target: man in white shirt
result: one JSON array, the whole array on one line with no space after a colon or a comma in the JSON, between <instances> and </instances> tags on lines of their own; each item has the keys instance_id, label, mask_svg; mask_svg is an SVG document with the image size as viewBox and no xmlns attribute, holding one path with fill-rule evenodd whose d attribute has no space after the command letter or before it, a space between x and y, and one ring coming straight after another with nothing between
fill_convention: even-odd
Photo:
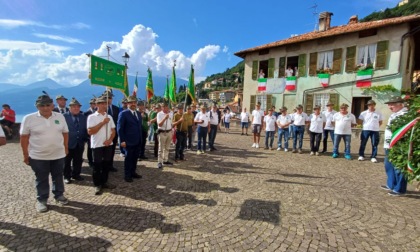
<instances>
[{"instance_id":1,"label":"man in white shirt","mask_svg":"<svg viewBox=\"0 0 420 252\"><path fill-rule=\"evenodd\" d=\"M274 132L275 134L276 124L276 118L273 114L273 109L269 108L268 113L264 118L264 124L266 133L265 136L265 148L263 149L267 150L268 149L273 150ZM270 138L270 142L269 144L269 140Z\"/></svg>"},{"instance_id":2,"label":"man in white shirt","mask_svg":"<svg viewBox=\"0 0 420 252\"><path fill-rule=\"evenodd\" d=\"M293 76L293 70L291 66L289 65L287 69L286 68L285 73L286 77L289 77Z\"/></svg>"},{"instance_id":3,"label":"man in white shirt","mask_svg":"<svg viewBox=\"0 0 420 252\"><path fill-rule=\"evenodd\" d=\"M375 110L376 102L372 100L367 101L368 110L364 111L360 114L359 119L362 120L363 125L363 129L361 133L361 142L359 150L359 156L358 160L363 162L364 158L364 154L366 145L370 136L372 147L371 162L378 163L376 158L377 154L377 150L380 139L379 129L382 124L383 120L382 114Z\"/></svg>"},{"instance_id":4,"label":"man in white shirt","mask_svg":"<svg viewBox=\"0 0 420 252\"><path fill-rule=\"evenodd\" d=\"M56 202L63 205L68 204L68 200L63 196L64 188L63 174L65 157L68 153L68 127L64 117L61 113L53 112L53 100L46 94L38 97L35 104L39 112L26 115L23 119L20 130L20 142L23 154L24 163L31 166L36 178L37 202L36 208L38 212L44 212L48 211L47 203L49 196L49 179L50 173L52 180L52 190Z\"/></svg>"},{"instance_id":5,"label":"man in white shirt","mask_svg":"<svg viewBox=\"0 0 420 252\"><path fill-rule=\"evenodd\" d=\"M206 141L207 135L210 130L210 118L209 113L206 112L206 106L203 105L200 107L201 111L197 113L194 119L194 122L197 123L197 132L198 136L197 149L197 155L204 154L206 150Z\"/></svg>"},{"instance_id":6,"label":"man in white shirt","mask_svg":"<svg viewBox=\"0 0 420 252\"><path fill-rule=\"evenodd\" d=\"M172 165L173 163L169 161L169 151L172 138L172 129L173 113L169 109L168 104L164 103L162 106L162 110L157 114L158 132L159 149L158 152L158 168L161 169L163 168L163 164L168 165Z\"/></svg>"},{"instance_id":7,"label":"man in white shirt","mask_svg":"<svg viewBox=\"0 0 420 252\"><path fill-rule=\"evenodd\" d=\"M385 139L384 141L385 157L384 166L385 164L385 170L387 177L387 184L380 187L388 191L390 196L400 196L406 194L407 185L407 181L403 173L392 164L388 158L389 148L389 144L393 134L389 128L393 120L409 111L404 106L404 100L400 97L394 97L384 104L388 104L389 109L393 112L390 116L385 131L384 135Z\"/></svg>"},{"instance_id":8,"label":"man in white shirt","mask_svg":"<svg viewBox=\"0 0 420 252\"><path fill-rule=\"evenodd\" d=\"M5 134L1 126L0 129L0 146L3 145L7 144L6 143L6 139Z\"/></svg>"},{"instance_id":9,"label":"man in white shirt","mask_svg":"<svg viewBox=\"0 0 420 252\"><path fill-rule=\"evenodd\" d=\"M116 185L108 184L108 174L112 168L113 148L112 149L113 140L116 135L115 124L111 115L107 114L107 98L103 96L96 98L97 111L89 116L87 120L87 125L88 133L90 136L91 146L93 154L93 168L92 177L95 190L95 195L99 195L102 194L102 189L114 189Z\"/></svg>"},{"instance_id":10,"label":"man in white shirt","mask_svg":"<svg viewBox=\"0 0 420 252\"><path fill-rule=\"evenodd\" d=\"M303 139L305 130L306 123L309 122L309 118L306 113L303 112L303 106L299 104L296 108L297 112L292 115L293 128L294 132L293 137L293 153L297 153L302 154ZM297 150L297 141L299 138L299 147Z\"/></svg>"},{"instance_id":11,"label":"man in white shirt","mask_svg":"<svg viewBox=\"0 0 420 252\"><path fill-rule=\"evenodd\" d=\"M223 120L225 129L225 133L229 133L230 125L230 121L233 116L229 109L227 109L223 116Z\"/></svg>"},{"instance_id":12,"label":"man in white shirt","mask_svg":"<svg viewBox=\"0 0 420 252\"><path fill-rule=\"evenodd\" d=\"M326 106L327 106L327 110L322 112L322 114L325 118L326 120L323 132L323 148L321 152L321 153L325 153L327 150L328 135L330 135L331 140L334 145L334 126L332 125L332 121L333 117L336 112L333 108L334 104L332 102L328 102Z\"/></svg>"},{"instance_id":13,"label":"man in white shirt","mask_svg":"<svg viewBox=\"0 0 420 252\"><path fill-rule=\"evenodd\" d=\"M311 150L310 155L314 155L319 156L319 150L320 142L324 126L326 121L325 116L320 113L320 105L319 107L318 105L314 107L314 113L310 115L309 120L310 118L310 124L309 128L310 136L310 146Z\"/></svg>"},{"instance_id":14,"label":"man in white shirt","mask_svg":"<svg viewBox=\"0 0 420 252\"><path fill-rule=\"evenodd\" d=\"M334 114L332 122L335 128L334 135L334 145L332 158L338 158L338 150L341 139L343 139L345 144L345 159L351 160L350 149L351 151L351 139L352 127L356 126L356 120L353 114L348 112L348 105L344 103L340 105L340 111Z\"/></svg>"},{"instance_id":15,"label":"man in white shirt","mask_svg":"<svg viewBox=\"0 0 420 252\"><path fill-rule=\"evenodd\" d=\"M248 113L246 108L243 108L243 112L242 110L240 117L241 117L241 125L242 131L241 135L244 135L244 130L245 128L245 133L248 137L248 128L250 116L249 113Z\"/></svg>"},{"instance_id":16,"label":"man in white shirt","mask_svg":"<svg viewBox=\"0 0 420 252\"><path fill-rule=\"evenodd\" d=\"M258 102L255 109L252 113L252 120L253 138L253 142L254 140L252 147L259 148L260 136L261 128L263 123L264 115L264 111L260 110L261 104L262 103Z\"/></svg>"},{"instance_id":17,"label":"man in white shirt","mask_svg":"<svg viewBox=\"0 0 420 252\"><path fill-rule=\"evenodd\" d=\"M282 147L282 138L284 138L284 152L288 152L289 129L289 128L292 121L291 116L287 114L287 107L284 107L280 109L281 113L277 118L278 134L278 146L277 151L280 151Z\"/></svg>"},{"instance_id":18,"label":"man in white shirt","mask_svg":"<svg viewBox=\"0 0 420 252\"><path fill-rule=\"evenodd\" d=\"M217 134L217 130L219 126L220 121L217 104L215 104L211 107L213 108L208 112L210 120L210 128L208 133L209 135L209 149L210 151L214 151L217 150L214 146L215 139Z\"/></svg>"}]
</instances>

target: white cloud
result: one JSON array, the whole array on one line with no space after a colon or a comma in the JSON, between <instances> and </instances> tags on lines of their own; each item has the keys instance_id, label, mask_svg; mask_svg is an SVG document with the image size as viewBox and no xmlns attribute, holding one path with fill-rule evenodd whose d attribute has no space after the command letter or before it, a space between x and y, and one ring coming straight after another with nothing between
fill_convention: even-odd
<instances>
[{"instance_id":1,"label":"white cloud","mask_svg":"<svg viewBox=\"0 0 420 252\"><path fill-rule=\"evenodd\" d=\"M0 27L7 29L12 29L20 27L31 26L33 26L47 28L60 30L65 29L88 29L91 27L88 25L80 22L68 25L48 25L41 22L37 22L29 20L22 20L4 19L0 19Z\"/></svg>"},{"instance_id":2,"label":"white cloud","mask_svg":"<svg viewBox=\"0 0 420 252\"><path fill-rule=\"evenodd\" d=\"M46 38L52 40L63 41L68 43L72 43L85 44L85 42L79 39L64 36L48 34L33 33L34 36L41 38Z\"/></svg>"},{"instance_id":3,"label":"white cloud","mask_svg":"<svg viewBox=\"0 0 420 252\"><path fill-rule=\"evenodd\" d=\"M225 45L223 49L223 52L226 53L229 51L229 48Z\"/></svg>"},{"instance_id":4,"label":"white cloud","mask_svg":"<svg viewBox=\"0 0 420 252\"><path fill-rule=\"evenodd\" d=\"M42 50L51 51L49 50L58 51L64 51L72 49L69 47L54 45L48 44L44 42L37 43L35 42L24 41L8 40L4 40L0 39L0 50L23 50L21 51L30 50Z\"/></svg>"},{"instance_id":5,"label":"white cloud","mask_svg":"<svg viewBox=\"0 0 420 252\"><path fill-rule=\"evenodd\" d=\"M0 73L0 82L23 84L30 83L48 78L50 78L61 84L68 85L75 85L87 79L90 65L89 58L84 55L66 55L63 53L72 48L67 47L52 45L45 43L36 43L25 41L18 41L0 40ZM123 64L121 56L126 52L130 55L129 70L129 75L135 75L137 71L140 76L145 76L147 72L147 66L151 67L154 76L162 76L171 75L172 71L173 61L176 60L176 71L177 77L187 79L190 72L190 65L193 63L197 80L205 68L206 62L216 57L220 50L220 45L207 45L199 49L190 56L185 55L181 52L175 50L165 51L157 43L158 36L151 28L140 25L135 25L132 30L122 37L122 41L104 41L92 53L98 56L107 56L107 46L111 46L110 56L113 61Z\"/></svg>"}]
</instances>

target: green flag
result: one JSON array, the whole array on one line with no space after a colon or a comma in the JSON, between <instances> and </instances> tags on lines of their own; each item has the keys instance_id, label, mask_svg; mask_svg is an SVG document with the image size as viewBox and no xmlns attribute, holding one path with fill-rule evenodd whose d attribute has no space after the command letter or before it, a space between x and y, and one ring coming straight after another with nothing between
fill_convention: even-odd
<instances>
[{"instance_id":1,"label":"green flag","mask_svg":"<svg viewBox=\"0 0 420 252\"><path fill-rule=\"evenodd\" d=\"M176 103L176 81L175 66L173 66L173 70L172 74L171 81L169 88L169 93L170 101L174 103Z\"/></svg>"},{"instance_id":2,"label":"green flag","mask_svg":"<svg viewBox=\"0 0 420 252\"><path fill-rule=\"evenodd\" d=\"M109 61L93 55L91 55L91 84L101 85L107 87L121 90L128 97L128 82L125 75L125 66Z\"/></svg>"},{"instance_id":3,"label":"green flag","mask_svg":"<svg viewBox=\"0 0 420 252\"><path fill-rule=\"evenodd\" d=\"M148 103L152 97L153 97L154 93L153 85L152 72L150 68L148 68L147 73L148 71L148 76L146 86L147 98Z\"/></svg>"},{"instance_id":4,"label":"green flag","mask_svg":"<svg viewBox=\"0 0 420 252\"><path fill-rule=\"evenodd\" d=\"M170 96L169 81L167 77L165 92L164 94L164 98L168 103L170 100Z\"/></svg>"},{"instance_id":5,"label":"green flag","mask_svg":"<svg viewBox=\"0 0 420 252\"><path fill-rule=\"evenodd\" d=\"M195 96L195 92L194 75L194 69L192 64L191 67L191 71L190 73L188 86L187 91L188 96L189 96L194 104L196 101Z\"/></svg>"}]
</instances>

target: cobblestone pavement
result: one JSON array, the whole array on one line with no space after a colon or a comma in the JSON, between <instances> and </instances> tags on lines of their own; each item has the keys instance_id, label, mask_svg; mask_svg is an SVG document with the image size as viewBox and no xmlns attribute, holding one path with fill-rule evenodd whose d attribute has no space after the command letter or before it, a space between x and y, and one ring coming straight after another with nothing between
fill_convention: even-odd
<instances>
[{"instance_id":1,"label":"cobblestone pavement","mask_svg":"<svg viewBox=\"0 0 420 252\"><path fill-rule=\"evenodd\" d=\"M123 161L116 154L116 165L120 171L110 174L110 181L119 187L100 196L94 196L90 169L84 163L83 173L84 181L66 185L66 195L71 203L66 206L56 205L50 196L49 212L40 214L35 211L34 175L29 166L23 164L19 143L10 143L0 148L0 165L2 173L0 177L0 251L181 251L390 251L420 251L420 195L411 184L406 197L392 197L378 187L385 182L382 149L377 164L357 161L358 140L353 139L354 160L348 161L343 158L333 159L329 155L319 156L308 156L308 139L305 139L304 154L296 154L251 148L252 142L251 136L241 136L238 128L234 128L231 134L218 133L216 141L218 150L197 156L194 152L187 152L188 161L165 167L163 171L156 169L156 159L139 163L139 173L143 175L143 179L128 183L123 182Z\"/></svg>"}]
</instances>

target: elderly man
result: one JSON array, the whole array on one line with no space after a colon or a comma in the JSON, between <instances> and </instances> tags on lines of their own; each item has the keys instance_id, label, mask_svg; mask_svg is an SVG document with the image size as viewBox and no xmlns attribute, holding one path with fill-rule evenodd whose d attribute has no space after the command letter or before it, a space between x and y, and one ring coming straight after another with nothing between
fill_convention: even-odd
<instances>
[{"instance_id":1,"label":"elderly man","mask_svg":"<svg viewBox=\"0 0 420 252\"><path fill-rule=\"evenodd\" d=\"M87 120L87 129L90 136L91 146L93 153L93 168L92 177L95 190L95 195L99 195L102 194L102 189L106 188L111 189L115 188L115 185L109 184L108 181L108 173L112 167L113 149L113 140L115 137L115 124L111 116L106 113L107 109L107 98L102 96L96 99L97 111L89 116Z\"/></svg>"},{"instance_id":2,"label":"elderly man","mask_svg":"<svg viewBox=\"0 0 420 252\"><path fill-rule=\"evenodd\" d=\"M74 97L69 104L70 109L68 113L63 114L66 120L68 126L69 132L69 138L68 147L69 151L65 158L64 177L64 182L67 184L71 183L72 178L75 180L80 181L85 180L80 176L83 160L83 155L85 142L88 140L87 127L87 120L86 116L80 112L81 105Z\"/></svg>"},{"instance_id":3,"label":"elderly man","mask_svg":"<svg viewBox=\"0 0 420 252\"><path fill-rule=\"evenodd\" d=\"M209 134L209 149L210 151L214 151L217 150L214 146L215 141L217 133L217 129L218 129L221 118L219 117L217 104L214 104L212 108L209 112L210 122L210 126L208 134Z\"/></svg>"},{"instance_id":4,"label":"elderly man","mask_svg":"<svg viewBox=\"0 0 420 252\"><path fill-rule=\"evenodd\" d=\"M139 151L143 141L146 141L146 138L144 134L142 134L142 117L140 112L136 110L137 102L137 98L134 96L129 96L127 99L128 109L122 111L119 115L117 126L118 133L120 137L121 147L125 148L126 152L124 163L124 180L129 183L133 182L133 179L141 178L141 175L136 173L137 160L139 156Z\"/></svg>"},{"instance_id":5,"label":"elderly man","mask_svg":"<svg viewBox=\"0 0 420 252\"><path fill-rule=\"evenodd\" d=\"M260 109L261 105L261 104L259 101L256 105L255 109L252 112L252 125L253 139L253 143L252 148L259 148L260 136L261 131L264 117L264 111Z\"/></svg>"},{"instance_id":6,"label":"elderly man","mask_svg":"<svg viewBox=\"0 0 420 252\"><path fill-rule=\"evenodd\" d=\"M51 173L52 185L52 192L57 203L65 205L69 202L63 195L64 191L63 174L65 157L68 152L68 127L63 115L59 113L53 112L53 100L46 94L38 97L35 103L38 112L26 115L23 119L20 130L20 142L23 154L23 160L25 164L30 165L35 174L36 179L37 201L36 208L38 212L44 212L48 211L47 203L49 196L49 176Z\"/></svg>"},{"instance_id":7,"label":"elderly man","mask_svg":"<svg viewBox=\"0 0 420 252\"><path fill-rule=\"evenodd\" d=\"M383 117L381 113L375 110L376 102L370 99L367 103L368 109L360 114L359 118L362 122L363 126L363 129L361 133L361 142L359 150L359 156L358 160L363 162L364 158L364 154L366 145L370 136L372 147L371 162L378 163L376 158L377 154L377 150L380 138L379 130L381 125L383 121Z\"/></svg>"},{"instance_id":8,"label":"elderly man","mask_svg":"<svg viewBox=\"0 0 420 252\"><path fill-rule=\"evenodd\" d=\"M299 104L296 108L296 112L292 115L293 129L293 149L292 153L297 153L302 154L302 150L304 134L306 125L310 120L308 116L304 111L303 113L303 106ZM297 144L299 138L299 145L297 150Z\"/></svg>"},{"instance_id":9,"label":"elderly man","mask_svg":"<svg viewBox=\"0 0 420 252\"><path fill-rule=\"evenodd\" d=\"M392 133L389 127L393 120L397 119L399 116L403 115L409 111L404 106L404 100L400 97L392 97L389 101L385 103L393 113L390 115L385 132L384 148L385 150L385 159L384 163L385 167L385 171L387 176L387 184L380 187L385 190L389 191L388 195L395 196L400 196L406 194L407 185L407 181L403 173L392 164L388 158L389 148L389 143L392 137Z\"/></svg>"},{"instance_id":10,"label":"elderly man","mask_svg":"<svg viewBox=\"0 0 420 252\"><path fill-rule=\"evenodd\" d=\"M172 125L173 115L169 109L168 104L164 103L162 106L162 110L158 114L157 112L158 136L159 145L158 156L158 168L163 170L163 164L168 165L172 165L172 162L169 161L169 150L171 142L172 136Z\"/></svg>"},{"instance_id":11,"label":"elderly man","mask_svg":"<svg viewBox=\"0 0 420 252\"><path fill-rule=\"evenodd\" d=\"M198 136L197 149L197 155L204 154L206 150L206 140L208 132L210 129L210 118L209 113L206 112L206 107L205 105L201 105L200 110L201 108L201 111L197 113L194 119L194 122L197 123L197 132Z\"/></svg>"},{"instance_id":12,"label":"elderly man","mask_svg":"<svg viewBox=\"0 0 420 252\"><path fill-rule=\"evenodd\" d=\"M327 109L324 111L322 113L326 120L325 125L323 131L323 148L321 152L321 153L325 153L327 150L328 136L329 134L332 141L333 144L334 142L334 127L332 124L332 119L334 115L336 112L333 108L334 104L332 102L328 102L326 105Z\"/></svg>"},{"instance_id":13,"label":"elderly man","mask_svg":"<svg viewBox=\"0 0 420 252\"><path fill-rule=\"evenodd\" d=\"M332 158L337 158L339 154L338 153L339 145L342 138L345 144L345 156L344 154L345 159L350 160L352 159L350 154L351 146L351 139L352 127L357 126L355 117L352 113L348 112L348 105L344 103L340 105L340 111L333 116L332 123L335 128L334 133L334 145Z\"/></svg>"},{"instance_id":14,"label":"elderly man","mask_svg":"<svg viewBox=\"0 0 420 252\"><path fill-rule=\"evenodd\" d=\"M66 107L66 103L68 99L66 98L62 95L58 95L56 96L57 108L56 106L53 110L54 112L58 112L62 114L69 112L69 108Z\"/></svg>"},{"instance_id":15,"label":"elderly man","mask_svg":"<svg viewBox=\"0 0 420 252\"><path fill-rule=\"evenodd\" d=\"M177 138L175 153L175 162L186 160L184 156L184 150L186 146L188 129L188 125L189 123L185 116L186 116L183 110L183 105L181 104L179 105L178 106L178 111L174 116L173 125L176 129L176 140Z\"/></svg>"},{"instance_id":16,"label":"elderly man","mask_svg":"<svg viewBox=\"0 0 420 252\"><path fill-rule=\"evenodd\" d=\"M118 120L119 113L120 111L118 107L112 104L113 98L114 96L111 90L108 90L104 92L102 96L107 98L107 113L112 117L114 124L116 124ZM118 134L119 133L115 132L116 136L114 137L112 147L112 151L111 156L112 154L111 162L111 166L110 171L113 172L117 172L118 170L114 166L114 160L115 150L118 143Z\"/></svg>"}]
</instances>

